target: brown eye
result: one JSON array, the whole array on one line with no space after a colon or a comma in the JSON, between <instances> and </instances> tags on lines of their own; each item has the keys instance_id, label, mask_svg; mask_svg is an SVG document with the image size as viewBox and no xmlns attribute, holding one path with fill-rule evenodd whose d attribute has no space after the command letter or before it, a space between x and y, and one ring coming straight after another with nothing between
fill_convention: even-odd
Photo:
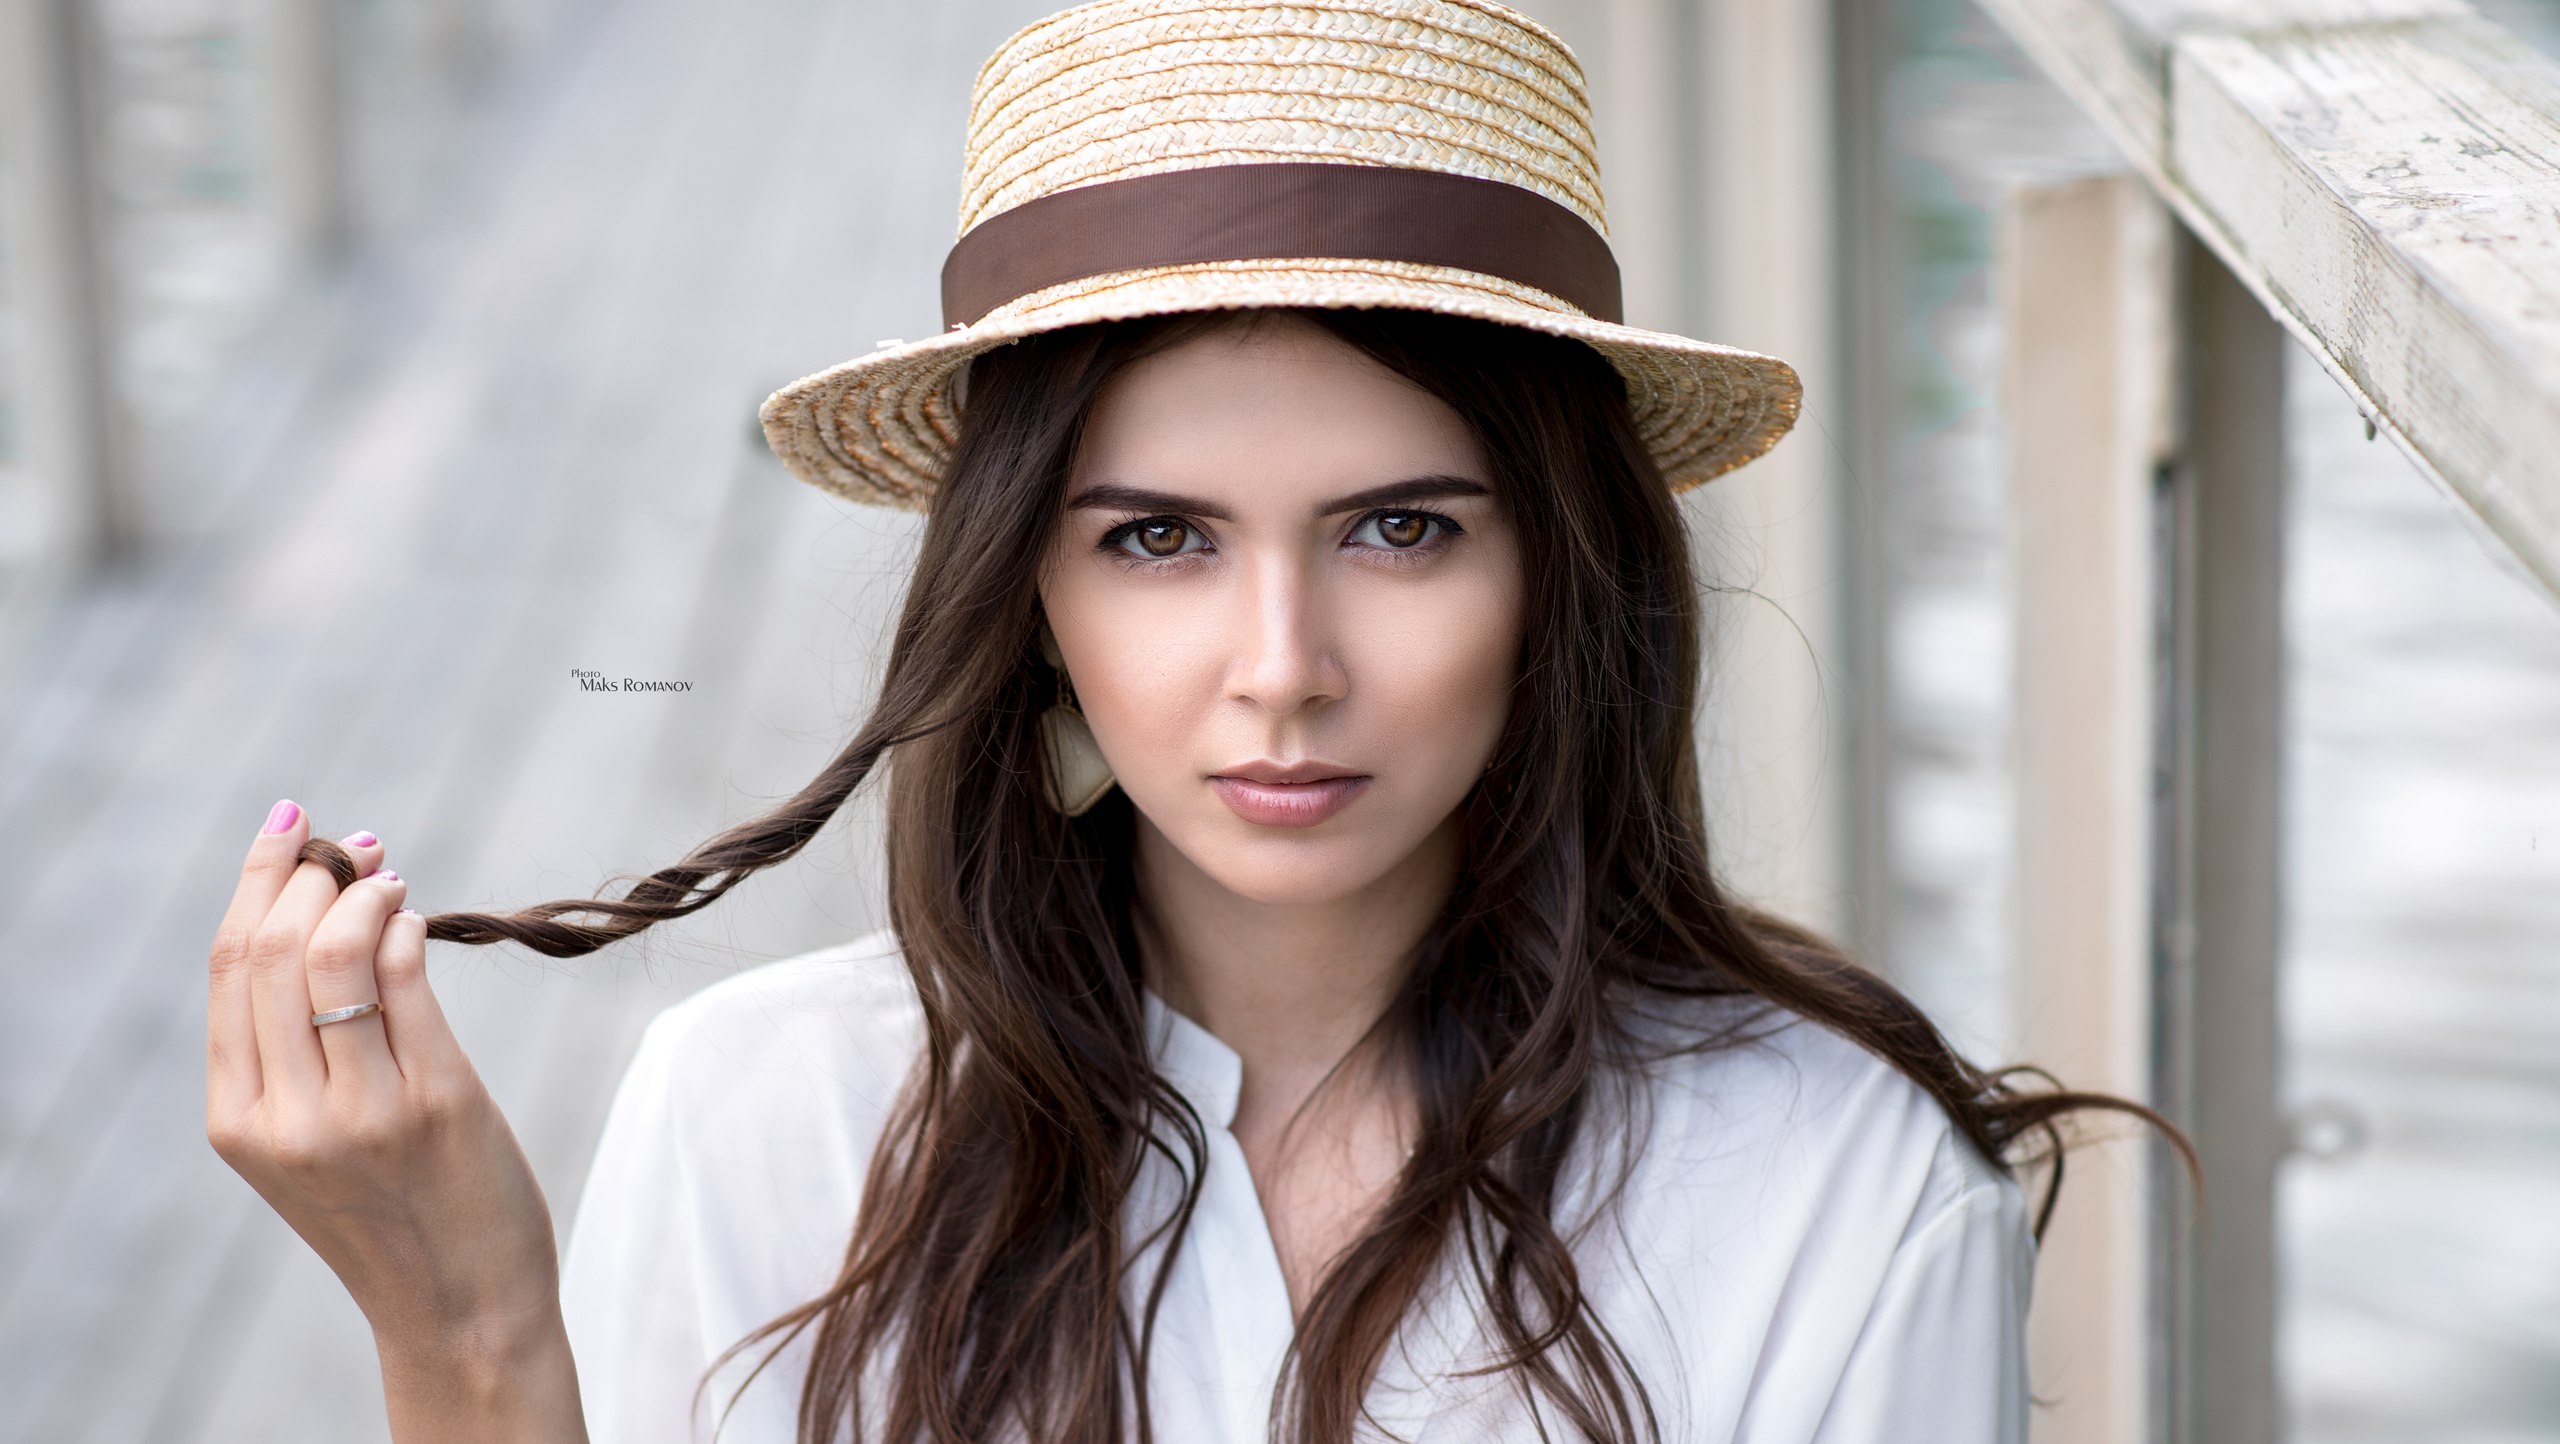
<instances>
[{"instance_id":1,"label":"brown eye","mask_svg":"<svg viewBox=\"0 0 2560 1444\"><path fill-rule=\"evenodd\" d=\"M1122 524L1108 532L1102 546L1140 560L1167 560L1190 553L1208 550L1207 539L1177 516L1157 516Z\"/></svg>"},{"instance_id":2,"label":"brown eye","mask_svg":"<svg viewBox=\"0 0 2560 1444\"><path fill-rule=\"evenodd\" d=\"M1463 530L1445 516L1429 512L1380 511L1371 513L1361 520L1348 541L1369 549L1424 555L1424 548Z\"/></svg>"},{"instance_id":3,"label":"brown eye","mask_svg":"<svg viewBox=\"0 0 2560 1444\"><path fill-rule=\"evenodd\" d=\"M1388 513L1380 516L1377 523L1378 534L1388 545L1398 548L1409 548L1419 544L1428 537L1430 520L1421 514Z\"/></svg>"}]
</instances>

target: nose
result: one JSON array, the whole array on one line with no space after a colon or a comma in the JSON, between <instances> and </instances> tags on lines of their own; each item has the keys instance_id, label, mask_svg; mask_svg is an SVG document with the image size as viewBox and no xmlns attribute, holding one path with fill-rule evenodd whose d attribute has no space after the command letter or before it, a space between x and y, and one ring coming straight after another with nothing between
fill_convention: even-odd
<instances>
[{"instance_id":1,"label":"nose","mask_svg":"<svg viewBox=\"0 0 2560 1444\"><path fill-rule=\"evenodd\" d=\"M1348 679L1335 642L1330 610L1309 567L1292 559L1256 557L1246 569L1246 583L1239 601L1229 694L1275 716L1285 716L1347 696Z\"/></svg>"}]
</instances>

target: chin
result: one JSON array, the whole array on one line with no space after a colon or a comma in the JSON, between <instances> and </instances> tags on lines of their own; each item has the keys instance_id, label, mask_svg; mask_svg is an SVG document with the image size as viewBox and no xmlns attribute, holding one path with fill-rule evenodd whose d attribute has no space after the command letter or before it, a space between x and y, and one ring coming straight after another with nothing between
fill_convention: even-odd
<instances>
[{"instance_id":1,"label":"chin","mask_svg":"<svg viewBox=\"0 0 2560 1444\"><path fill-rule=\"evenodd\" d=\"M1318 841L1303 836L1269 841L1219 838L1194 851L1180 838L1170 839L1204 872L1224 888L1242 898L1267 906L1313 906L1337 902L1371 888L1390 870L1395 859L1374 846L1373 838Z\"/></svg>"}]
</instances>

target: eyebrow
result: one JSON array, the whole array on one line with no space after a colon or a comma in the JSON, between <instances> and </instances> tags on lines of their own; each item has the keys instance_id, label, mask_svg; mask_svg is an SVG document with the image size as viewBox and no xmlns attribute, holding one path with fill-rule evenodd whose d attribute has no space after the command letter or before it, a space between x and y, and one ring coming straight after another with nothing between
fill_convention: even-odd
<instances>
[{"instance_id":1,"label":"eyebrow","mask_svg":"<svg viewBox=\"0 0 2560 1444\"><path fill-rule=\"evenodd\" d=\"M1384 484L1321 503L1313 511L1318 516L1459 496L1490 496L1491 488L1483 483L1455 475L1430 474ZM1182 514L1217 520L1232 520L1232 513L1223 506L1203 498L1107 482L1085 489L1070 500L1069 509L1101 508Z\"/></svg>"},{"instance_id":2,"label":"eyebrow","mask_svg":"<svg viewBox=\"0 0 2560 1444\"><path fill-rule=\"evenodd\" d=\"M1068 504L1070 509L1109 509L1148 512L1178 513L1220 520L1231 520L1231 513L1221 506L1199 498L1133 486L1106 483L1090 487L1073 497Z\"/></svg>"}]
</instances>

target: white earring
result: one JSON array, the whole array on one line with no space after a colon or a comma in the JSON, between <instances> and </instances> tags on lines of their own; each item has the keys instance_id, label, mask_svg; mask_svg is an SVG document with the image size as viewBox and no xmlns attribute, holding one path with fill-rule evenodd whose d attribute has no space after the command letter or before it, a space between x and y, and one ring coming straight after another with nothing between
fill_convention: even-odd
<instances>
[{"instance_id":1,"label":"white earring","mask_svg":"<svg viewBox=\"0 0 2560 1444\"><path fill-rule=\"evenodd\" d=\"M1115 784L1115 775L1099 748L1089 724L1075 704L1072 684L1052 632L1044 622L1041 633L1042 654L1059 677L1058 700L1042 714L1040 723L1045 767L1043 780L1046 799L1069 818L1081 816L1099 802Z\"/></svg>"}]
</instances>

